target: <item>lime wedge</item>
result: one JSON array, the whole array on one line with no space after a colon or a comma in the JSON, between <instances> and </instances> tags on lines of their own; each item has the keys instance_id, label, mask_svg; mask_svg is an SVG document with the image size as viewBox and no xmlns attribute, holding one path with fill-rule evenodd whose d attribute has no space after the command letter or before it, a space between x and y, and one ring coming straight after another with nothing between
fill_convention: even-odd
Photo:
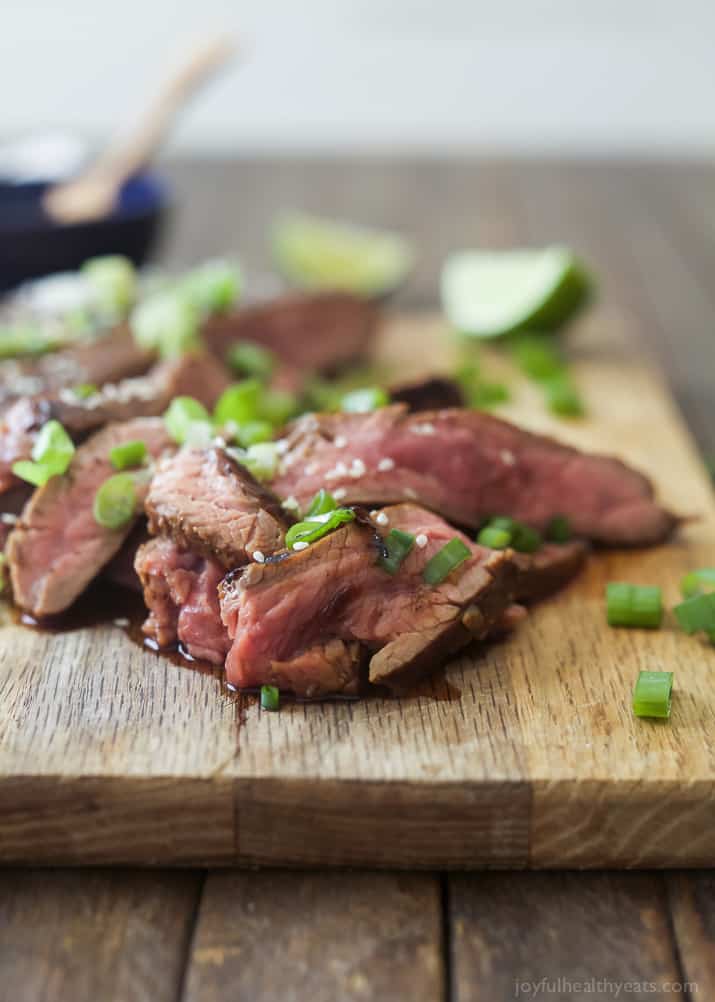
<instances>
[{"instance_id":1,"label":"lime wedge","mask_svg":"<svg viewBox=\"0 0 715 1002\"><path fill-rule=\"evenodd\" d=\"M290 282L298 287L319 290L341 290L368 297L378 296L393 290L403 282L412 267L413 253L408 241L396 234L374 230L352 224L301 214L289 214L279 219L273 229L272 249L277 265Z\"/></svg>"},{"instance_id":2,"label":"lime wedge","mask_svg":"<svg viewBox=\"0 0 715 1002\"><path fill-rule=\"evenodd\" d=\"M521 330L550 331L562 326L586 300L590 289L590 281L580 262L567 248L555 246L537 250L528 249L507 251L464 251L451 255L444 264L441 277L441 295L443 308L451 325L460 332L482 338L491 338Z\"/></svg>"}]
</instances>

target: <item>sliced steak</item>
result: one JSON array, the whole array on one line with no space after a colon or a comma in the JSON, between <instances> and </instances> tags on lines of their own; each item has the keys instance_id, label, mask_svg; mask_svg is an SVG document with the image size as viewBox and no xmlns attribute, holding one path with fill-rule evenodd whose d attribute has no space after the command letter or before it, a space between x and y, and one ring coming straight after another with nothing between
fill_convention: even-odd
<instances>
[{"instance_id":1,"label":"sliced steak","mask_svg":"<svg viewBox=\"0 0 715 1002\"><path fill-rule=\"evenodd\" d=\"M221 615L233 643L226 662L227 681L239 688L261 684L279 684L306 698L354 689L358 682L357 658L351 675L345 672L345 659L338 659L339 673L325 662L310 676L303 671L290 675L286 667L335 639L349 646L356 642L372 654L369 680L394 686L407 685L476 635L484 636L511 604L517 571L509 553L490 551L471 543L472 555L441 585L432 588L423 581L422 572L428 559L456 534L441 518L409 504L386 509L389 527L429 536L425 548L415 546L394 577L378 566L379 541L370 527L354 521L302 551L275 562L249 565L242 573L227 576L220 587Z\"/></svg>"},{"instance_id":2,"label":"sliced steak","mask_svg":"<svg viewBox=\"0 0 715 1002\"><path fill-rule=\"evenodd\" d=\"M216 664L222 664L230 646L229 638L220 618L217 587L225 571L217 561L180 549L171 538L156 538L140 546L135 561L135 568L143 587L145 601L151 612L143 627L143 632L160 647L166 648L179 643L185 653L192 657Z\"/></svg>"},{"instance_id":3,"label":"sliced steak","mask_svg":"<svg viewBox=\"0 0 715 1002\"><path fill-rule=\"evenodd\" d=\"M404 405L395 405L367 414L306 415L292 424L280 470L272 485L278 496L294 496L302 506L323 486L344 503L383 504L412 499L460 525L476 528L484 519L495 514L510 516L541 530L557 515L568 517L574 534L611 545L647 545L666 539L677 520L655 501L651 481L622 462L611 457L585 454L547 437L533 434L505 421L477 411L453 409L409 415Z\"/></svg>"},{"instance_id":4,"label":"sliced steak","mask_svg":"<svg viewBox=\"0 0 715 1002\"><path fill-rule=\"evenodd\" d=\"M416 382L398 385L390 388L390 398L394 404L401 403L406 405L410 411L415 412L456 407L463 407L465 403L464 395L458 382L447 377L431 377Z\"/></svg>"},{"instance_id":5,"label":"sliced steak","mask_svg":"<svg viewBox=\"0 0 715 1002\"><path fill-rule=\"evenodd\" d=\"M273 351L280 361L301 371L332 372L365 355L377 325L378 311L374 305L350 294L337 293L293 293L265 303L243 307L233 312L212 317L204 324L203 335L206 344L223 359L231 345L240 340L255 342Z\"/></svg>"},{"instance_id":6,"label":"sliced steak","mask_svg":"<svg viewBox=\"0 0 715 1002\"><path fill-rule=\"evenodd\" d=\"M273 554L283 546L284 534L291 520L276 498L221 448L202 450L185 447L177 454L159 463L151 483L145 506L152 534L170 536L183 548L214 558L227 569L241 565L256 552L266 555Z\"/></svg>"},{"instance_id":7,"label":"sliced steak","mask_svg":"<svg viewBox=\"0 0 715 1002\"><path fill-rule=\"evenodd\" d=\"M118 444L139 439L144 441L150 454L156 458L172 444L160 418L138 418L121 424L112 424L97 433L79 447L66 474L52 478L42 487L36 490L22 512L20 520L10 535L6 548L14 597L18 605L39 617L62 612L77 598L92 579L117 552L134 526L131 521L121 529L111 530L98 525L93 516L94 495L103 481L114 473L109 458L109 451ZM142 489L138 487L139 500L143 502Z\"/></svg>"},{"instance_id":8,"label":"sliced steak","mask_svg":"<svg viewBox=\"0 0 715 1002\"><path fill-rule=\"evenodd\" d=\"M9 360L0 363L0 409L4 409L8 404L19 397L36 395L82 384L89 383L100 386L107 382L115 382L145 373L154 360L154 356L138 347L127 327L120 327L110 333L91 342L52 352L35 359Z\"/></svg>"},{"instance_id":9,"label":"sliced steak","mask_svg":"<svg viewBox=\"0 0 715 1002\"><path fill-rule=\"evenodd\" d=\"M197 355L188 355L156 364L145 376L130 378L117 383L107 383L96 393L82 400L67 387L35 397L25 397L18 400L7 409L0 422L0 494L17 481L12 472L12 464L17 460L30 458L35 439L42 426L51 419L59 420L75 442L80 442L90 434L111 421L123 421L140 416L154 416L162 414L175 395L191 395L210 408L231 380L226 369L210 352Z\"/></svg>"},{"instance_id":10,"label":"sliced steak","mask_svg":"<svg viewBox=\"0 0 715 1002\"><path fill-rule=\"evenodd\" d=\"M559 589L573 578L585 564L589 549L588 545L580 540L572 540L562 544L546 543L539 550L532 554L514 553L513 557L518 573L514 596L521 602L528 602L546 597Z\"/></svg>"}]
</instances>

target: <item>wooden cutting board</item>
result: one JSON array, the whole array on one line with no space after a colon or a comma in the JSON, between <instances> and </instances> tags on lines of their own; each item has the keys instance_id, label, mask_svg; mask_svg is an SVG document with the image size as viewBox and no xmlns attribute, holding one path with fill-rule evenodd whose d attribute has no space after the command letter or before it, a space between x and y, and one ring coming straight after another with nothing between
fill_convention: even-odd
<instances>
[{"instance_id":1,"label":"wooden cutting board","mask_svg":"<svg viewBox=\"0 0 715 1002\"><path fill-rule=\"evenodd\" d=\"M662 585L669 607L677 600L679 579L686 570L715 563L715 512L710 484L663 381L630 346L624 318L605 309L591 313L573 337L574 372L588 404L588 419L556 422L545 413L538 390L508 372L515 399L503 414L581 446L619 454L653 476L665 500L677 511L699 516L670 544L643 552L599 552L579 580L562 595L540 603L510 639L466 652L408 698L310 704L285 703L278 714L262 713L254 698L231 695L219 674L183 667L137 646L119 628L105 625L52 636L7 623L0 633L0 860L48 863L245 864L559 867L706 866L715 864L715 649L676 630L670 616L661 631L613 630L605 625L604 582L615 579ZM377 354L405 379L431 368L449 369L454 348L439 320L415 315L387 323ZM676 673L670 722L636 720L631 713L631 693L639 669L669 669ZM485 370L497 379L509 367L502 359L486 355Z\"/></svg>"}]
</instances>

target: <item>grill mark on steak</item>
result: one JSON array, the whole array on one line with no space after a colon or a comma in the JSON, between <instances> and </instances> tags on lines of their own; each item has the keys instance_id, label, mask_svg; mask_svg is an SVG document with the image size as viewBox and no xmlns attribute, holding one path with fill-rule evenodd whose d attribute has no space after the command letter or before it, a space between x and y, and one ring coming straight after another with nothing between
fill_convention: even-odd
<instances>
[{"instance_id":1,"label":"grill mark on steak","mask_svg":"<svg viewBox=\"0 0 715 1002\"><path fill-rule=\"evenodd\" d=\"M270 302L243 307L233 312L217 315L208 319L202 332L205 343L223 360L229 347L239 340L253 341L271 350L286 366L305 372L333 372L364 355L375 331L379 314L374 304L347 293L292 293Z\"/></svg>"},{"instance_id":2,"label":"grill mark on steak","mask_svg":"<svg viewBox=\"0 0 715 1002\"><path fill-rule=\"evenodd\" d=\"M78 448L66 475L54 477L34 492L9 538L6 549L15 603L39 618L65 610L117 552L131 531L135 520L131 520L121 529L111 530L96 524L92 511L95 492L104 480L115 472L109 459L109 452L116 445L137 439L144 440L150 455L155 458L172 445L161 418L139 418L119 424L111 424L94 435ZM142 504L146 486L139 482L137 486L138 503Z\"/></svg>"},{"instance_id":3,"label":"grill mark on steak","mask_svg":"<svg viewBox=\"0 0 715 1002\"><path fill-rule=\"evenodd\" d=\"M256 551L269 556L282 548L286 529L292 521L277 499L242 466L220 448L202 450L185 447L178 454L158 463L145 503L150 530L153 534L171 536L181 548L194 551L216 559L227 569L243 563Z\"/></svg>"},{"instance_id":4,"label":"grill mark on steak","mask_svg":"<svg viewBox=\"0 0 715 1002\"><path fill-rule=\"evenodd\" d=\"M447 377L430 377L416 382L398 385L390 388L390 398L392 402L405 404L411 412L463 407L466 401L460 385L454 380Z\"/></svg>"},{"instance_id":5,"label":"grill mark on steak","mask_svg":"<svg viewBox=\"0 0 715 1002\"><path fill-rule=\"evenodd\" d=\"M413 500L459 524L475 528L486 518L496 514L510 516L542 530L556 515L567 516L575 534L610 545L648 545L666 539L677 520L655 501L651 481L614 457L588 455L545 436L533 434L483 412L455 409L409 414L404 405L395 405L367 414L337 414L307 415L290 425L281 467L271 486L281 496L293 495L302 506L322 487L341 490L341 503L378 505ZM356 476L352 464L358 458L367 470Z\"/></svg>"},{"instance_id":6,"label":"grill mark on steak","mask_svg":"<svg viewBox=\"0 0 715 1002\"><path fill-rule=\"evenodd\" d=\"M0 494L17 481L10 468L16 460L30 458L35 439L42 426L51 419L58 420L76 443L111 421L122 421L141 416L156 416L163 413L174 396L190 394L210 409L231 380L226 369L211 353L200 353L158 363L147 375L104 385L97 393L84 400L77 398L69 387L41 396L20 398L8 408L0 423Z\"/></svg>"}]
</instances>

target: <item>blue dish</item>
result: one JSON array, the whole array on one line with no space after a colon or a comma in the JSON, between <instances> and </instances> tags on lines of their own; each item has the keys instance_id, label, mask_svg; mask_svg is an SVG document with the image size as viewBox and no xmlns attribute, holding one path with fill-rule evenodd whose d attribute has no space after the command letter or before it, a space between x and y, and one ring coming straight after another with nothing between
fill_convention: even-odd
<instances>
[{"instance_id":1,"label":"blue dish","mask_svg":"<svg viewBox=\"0 0 715 1002\"><path fill-rule=\"evenodd\" d=\"M168 213L170 199L167 185L153 174L143 174L130 179L122 190L118 205L110 215L95 221L68 225L54 223L42 209L42 197L47 188L44 183L12 184L0 181L0 290L6 290L26 280L57 272L77 269L87 258L103 254L124 254L138 265L145 261L157 241Z\"/></svg>"}]
</instances>

